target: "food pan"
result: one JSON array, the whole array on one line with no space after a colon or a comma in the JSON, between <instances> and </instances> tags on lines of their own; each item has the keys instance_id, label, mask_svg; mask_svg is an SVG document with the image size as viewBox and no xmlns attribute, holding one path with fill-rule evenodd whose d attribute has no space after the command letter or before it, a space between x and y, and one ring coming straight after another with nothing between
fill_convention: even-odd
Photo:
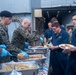
<instances>
[{"instance_id":1,"label":"food pan","mask_svg":"<svg viewBox=\"0 0 76 75\"><path fill-rule=\"evenodd\" d=\"M42 46L37 46L33 47L26 51L28 54L46 54L47 52L47 48Z\"/></svg>"},{"instance_id":2,"label":"food pan","mask_svg":"<svg viewBox=\"0 0 76 75\"><path fill-rule=\"evenodd\" d=\"M37 75L39 67L35 64L32 63L30 64L30 62L27 63L27 62L15 62L15 63L11 62L10 63L4 63L2 64L2 67L4 67L10 65L10 64L14 64L16 66L16 70L22 73L22 75ZM4 71L2 71L0 70L0 75L10 75L10 74L14 68L11 71L10 70L7 70L7 71L4 70ZM22 67L20 66L20 63L22 66L23 64L29 65L29 67L31 66L33 66L34 68L31 67L31 68L25 69L25 66ZM17 64L18 66L16 66ZM35 68L34 66L36 66ZM18 68L18 67L20 67ZM19 68L21 68L19 69ZM10 66L11 67L11 66ZM23 68L24 67L24 68ZM27 68L27 67L26 67ZM18 69L18 70L17 69Z\"/></svg>"},{"instance_id":3,"label":"food pan","mask_svg":"<svg viewBox=\"0 0 76 75\"><path fill-rule=\"evenodd\" d=\"M38 73L38 69L34 69L30 70L26 70L18 71L22 73L22 75L37 75ZM12 71L8 72L0 72L0 75L10 75Z\"/></svg>"},{"instance_id":4,"label":"food pan","mask_svg":"<svg viewBox=\"0 0 76 75\"><path fill-rule=\"evenodd\" d=\"M29 55L29 57L32 56L38 56L36 58L32 57L30 58L26 58L18 59L18 61L41 61L46 59L47 58L43 55L45 54L32 54L34 55Z\"/></svg>"}]
</instances>

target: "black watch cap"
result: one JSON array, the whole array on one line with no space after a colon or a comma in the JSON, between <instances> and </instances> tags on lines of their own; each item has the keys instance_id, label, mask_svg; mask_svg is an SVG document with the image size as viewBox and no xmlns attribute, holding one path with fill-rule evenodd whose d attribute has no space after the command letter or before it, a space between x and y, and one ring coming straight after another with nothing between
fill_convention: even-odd
<instances>
[{"instance_id":1,"label":"black watch cap","mask_svg":"<svg viewBox=\"0 0 76 75\"><path fill-rule=\"evenodd\" d=\"M8 11L4 10L5 11L1 11L0 16L3 17L8 17L12 18L12 13Z\"/></svg>"}]
</instances>

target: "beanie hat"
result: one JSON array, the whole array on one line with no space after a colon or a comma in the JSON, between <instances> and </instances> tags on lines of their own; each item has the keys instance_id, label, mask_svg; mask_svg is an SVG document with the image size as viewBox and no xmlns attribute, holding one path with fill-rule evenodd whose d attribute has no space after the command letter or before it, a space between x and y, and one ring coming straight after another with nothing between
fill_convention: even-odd
<instances>
[{"instance_id":1,"label":"beanie hat","mask_svg":"<svg viewBox=\"0 0 76 75\"><path fill-rule=\"evenodd\" d=\"M12 18L12 13L8 11L4 10L5 11L1 11L0 16L3 17L8 17Z\"/></svg>"}]
</instances>

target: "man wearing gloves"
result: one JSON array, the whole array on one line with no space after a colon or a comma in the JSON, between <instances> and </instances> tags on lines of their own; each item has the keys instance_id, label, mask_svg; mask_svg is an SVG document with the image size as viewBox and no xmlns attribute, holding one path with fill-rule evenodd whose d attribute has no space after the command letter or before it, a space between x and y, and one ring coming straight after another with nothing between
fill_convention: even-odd
<instances>
[{"instance_id":1,"label":"man wearing gloves","mask_svg":"<svg viewBox=\"0 0 76 75\"><path fill-rule=\"evenodd\" d=\"M31 29L30 25L31 23L29 19L26 18L22 21L21 25L22 26L20 26L14 31L12 39L12 43L14 46L19 48L23 50L27 50L23 48L25 48L25 46L29 46L30 43L39 38L36 38L36 36L30 33ZM29 43L29 44L28 45L28 43Z\"/></svg>"},{"instance_id":2,"label":"man wearing gloves","mask_svg":"<svg viewBox=\"0 0 76 75\"><path fill-rule=\"evenodd\" d=\"M14 51L18 53L24 53L24 54L28 54L22 51L22 50L16 47L10 43L10 41L9 41L8 29L7 29L7 25L9 25L12 22L12 13L8 11L5 10L0 13L0 16L1 16L1 21L0 21L0 44L4 44L6 46L6 48L2 48L0 47L1 48L0 51L1 53L0 53L0 63L8 61L7 62L10 61L10 57L9 56L11 56L11 54L9 52L11 52ZM8 57L7 56L8 56ZM7 58L6 58L7 57ZM8 60L9 59L9 60Z\"/></svg>"}]
</instances>

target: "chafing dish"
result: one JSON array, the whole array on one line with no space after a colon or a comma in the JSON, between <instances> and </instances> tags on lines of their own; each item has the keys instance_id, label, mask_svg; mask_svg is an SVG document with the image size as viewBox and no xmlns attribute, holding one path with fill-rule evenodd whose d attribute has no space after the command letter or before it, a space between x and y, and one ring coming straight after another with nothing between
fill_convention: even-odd
<instances>
[{"instance_id":1,"label":"chafing dish","mask_svg":"<svg viewBox=\"0 0 76 75\"><path fill-rule=\"evenodd\" d=\"M29 55L29 58L25 58L21 56L21 58L19 55L18 60L19 61L38 61L45 60L47 58L42 54L32 54L34 55Z\"/></svg>"},{"instance_id":2,"label":"chafing dish","mask_svg":"<svg viewBox=\"0 0 76 75\"><path fill-rule=\"evenodd\" d=\"M46 54L47 52L47 48L42 46L33 46L35 47L31 47L29 50L25 51L29 54Z\"/></svg>"},{"instance_id":3,"label":"chafing dish","mask_svg":"<svg viewBox=\"0 0 76 75\"><path fill-rule=\"evenodd\" d=\"M13 63L11 62L11 63L4 63L2 64L2 68L4 68L4 70L2 69L0 70L0 75L10 75L11 72L12 72L13 69L14 69L14 64L16 66L16 70L22 73L22 75L37 75L39 67L37 65L29 62L15 62L15 63ZM9 70L8 68L10 68ZM6 69L5 69L6 68Z\"/></svg>"}]
</instances>

